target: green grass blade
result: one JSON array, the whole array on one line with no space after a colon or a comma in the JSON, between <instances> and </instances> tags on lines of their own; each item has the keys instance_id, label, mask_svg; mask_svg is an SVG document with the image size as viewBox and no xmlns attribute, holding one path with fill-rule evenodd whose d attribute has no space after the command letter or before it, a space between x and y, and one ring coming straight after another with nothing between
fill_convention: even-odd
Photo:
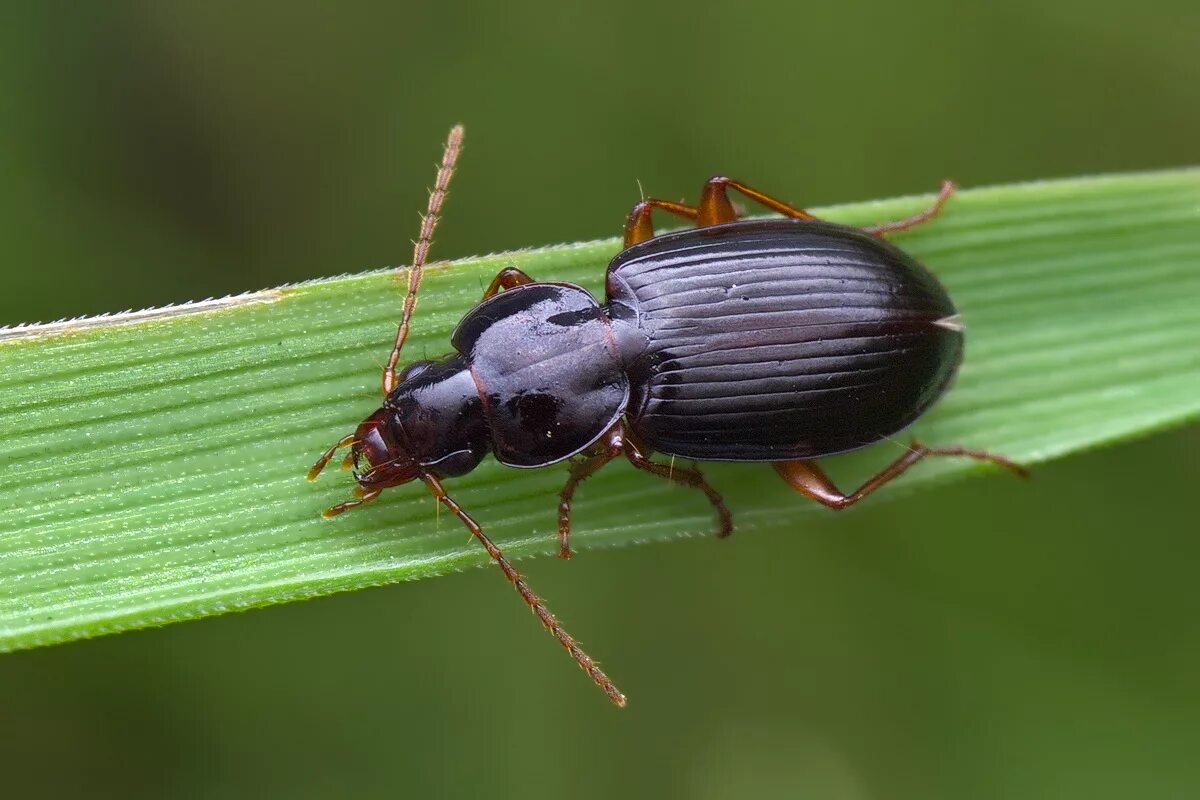
<instances>
[{"instance_id":1,"label":"green grass blade","mask_svg":"<svg viewBox=\"0 0 1200 800\"><path fill-rule=\"evenodd\" d=\"M374 505L326 522L319 511L347 496L353 481L333 468L312 485L303 476L317 454L378 405L378 375L398 317L402 287L391 273L372 273L150 313L0 330L0 650L11 650L400 580L420 579L487 560L455 521L441 517L420 485L391 490ZM1200 170L1015 185L961 193L937 222L895 238L944 279L967 324L967 357L957 385L914 432L931 443L965 443L1034 463L1181 423L1200 415ZM581 549L708 532L714 522L703 497L619 465L602 470L576 497L576 546ZM605 265L619 244L610 240L466 260L429 269L407 356L444 353L451 328L500 268L516 264L537 278L576 282L599 291ZM551 552L561 469L513 471L490 462L449 487L513 556ZM715 465L707 470L734 510L740 534L775 527L793 528L813 508L760 465ZM927 201L910 198L826 209L828 219L861 224L902 216ZM919 467L879 497L988 467L946 460ZM834 468L849 484L896 456L899 446L886 444L840 459Z\"/></svg>"}]
</instances>

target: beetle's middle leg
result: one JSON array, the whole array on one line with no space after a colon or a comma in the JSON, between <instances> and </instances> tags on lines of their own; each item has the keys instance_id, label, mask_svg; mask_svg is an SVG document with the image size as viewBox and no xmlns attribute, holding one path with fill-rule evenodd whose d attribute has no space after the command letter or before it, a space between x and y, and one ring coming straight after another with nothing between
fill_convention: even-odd
<instances>
[{"instance_id":1,"label":"beetle's middle leg","mask_svg":"<svg viewBox=\"0 0 1200 800\"><path fill-rule=\"evenodd\" d=\"M736 221L739 216L728 197L729 190L734 190L770 210L791 218L813 220L818 219L806 210L791 205L740 182L723 176L714 176L707 181L703 190L696 220L698 226L708 226Z\"/></svg>"},{"instance_id":2,"label":"beetle's middle leg","mask_svg":"<svg viewBox=\"0 0 1200 800\"><path fill-rule=\"evenodd\" d=\"M683 485L701 490L709 500L718 516L717 538L724 538L730 535L733 529L732 516L722 497L707 481L698 469L658 463L651 460L644 454L632 437L626 435L624 445L624 452L631 464L635 467Z\"/></svg>"},{"instance_id":3,"label":"beetle's middle leg","mask_svg":"<svg viewBox=\"0 0 1200 800\"><path fill-rule=\"evenodd\" d=\"M673 481L682 485L699 489L707 496L717 514L719 522L717 536L722 539L732 533L732 516L719 493L712 488L699 470L657 463L649 459L626 429L624 423L619 421L602 437L584 459L572 463L568 480L560 494L559 519L560 558L569 558L573 555L569 547L571 504L575 490L580 483L623 453L634 467Z\"/></svg>"},{"instance_id":4,"label":"beetle's middle leg","mask_svg":"<svg viewBox=\"0 0 1200 800\"><path fill-rule=\"evenodd\" d=\"M654 237L651 215L652 210L657 208L693 221L700 227L732 222L738 220L738 214L728 197L728 191L732 189L771 210L788 217L811 220L817 219L807 211L793 206L735 180L721 176L714 176L706 182L699 204L695 207L680 203L652 198L645 199L635 204L627 220L625 231L625 248Z\"/></svg>"},{"instance_id":5,"label":"beetle's middle leg","mask_svg":"<svg viewBox=\"0 0 1200 800\"><path fill-rule=\"evenodd\" d=\"M647 198L640 201L633 206L627 218L624 234L624 247L629 247L633 245L653 238L655 234L651 215L652 211L656 208L692 221L697 219L699 212L697 208L680 203L652 198Z\"/></svg>"},{"instance_id":6,"label":"beetle's middle leg","mask_svg":"<svg viewBox=\"0 0 1200 800\"><path fill-rule=\"evenodd\" d=\"M961 446L933 448L914 441L906 453L869 479L856 490L848 495L841 492L815 460L802 460L787 462L777 462L773 465L778 473L793 489L815 501L835 510L840 510L854 504L905 472L916 463L929 456L947 456L966 457L989 462L1005 468L1019 477L1028 477L1028 470L1005 457L984 451L969 449Z\"/></svg>"}]
</instances>

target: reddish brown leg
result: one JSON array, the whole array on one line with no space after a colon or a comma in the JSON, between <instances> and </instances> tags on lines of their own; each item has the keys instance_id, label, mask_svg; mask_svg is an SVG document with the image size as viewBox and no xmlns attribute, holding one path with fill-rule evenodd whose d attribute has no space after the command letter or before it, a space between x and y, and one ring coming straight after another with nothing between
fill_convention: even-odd
<instances>
[{"instance_id":1,"label":"reddish brown leg","mask_svg":"<svg viewBox=\"0 0 1200 800\"><path fill-rule=\"evenodd\" d=\"M892 480L898 477L919 461L928 456L947 456L966 457L991 462L1007 469L1019 477L1026 478L1029 473L1025 468L1001 456L983 451L959 447L931 448L914 441L906 453L867 481L850 495L843 494L826 474L816 461L804 460L789 462L775 462L774 467L783 479L794 489L807 497L835 510L840 510L854 504Z\"/></svg>"},{"instance_id":2,"label":"reddish brown leg","mask_svg":"<svg viewBox=\"0 0 1200 800\"><path fill-rule=\"evenodd\" d=\"M624 246L628 247L655 237L651 215L652 211L656 208L690 220L696 220L699 212L696 208L684 204L671 201L649 198L640 201L634 205L627 219L624 237Z\"/></svg>"},{"instance_id":3,"label":"reddish brown leg","mask_svg":"<svg viewBox=\"0 0 1200 800\"><path fill-rule=\"evenodd\" d=\"M932 219L940 213L948 200L956 192L956 187L953 181L943 181L938 195L933 204L923 211L912 216L899 220L867 227L862 230L882 238L884 234L906 230Z\"/></svg>"},{"instance_id":4,"label":"reddish brown leg","mask_svg":"<svg viewBox=\"0 0 1200 800\"><path fill-rule=\"evenodd\" d=\"M496 275L485 291L482 299L485 300L497 294L502 290L536 282L533 278L518 268L509 267L502 270Z\"/></svg>"},{"instance_id":5,"label":"reddish brown leg","mask_svg":"<svg viewBox=\"0 0 1200 800\"><path fill-rule=\"evenodd\" d=\"M724 538L730 535L733 529L731 514L719 493L711 487L698 469L681 467L653 462L645 455L631 437L625 436L624 453L632 465L637 468L686 486L699 489L709 500L718 516L717 538Z\"/></svg>"},{"instance_id":6,"label":"reddish brown leg","mask_svg":"<svg viewBox=\"0 0 1200 800\"><path fill-rule=\"evenodd\" d=\"M440 481L434 475L426 474L421 477L435 498L460 520L483 546L524 600L546 628L564 647L581 667L616 705L623 707L626 703L625 697L591 657L587 655L564 629L542 601L505 557L502 552L483 531L479 525L446 493Z\"/></svg>"},{"instance_id":7,"label":"reddish brown leg","mask_svg":"<svg viewBox=\"0 0 1200 800\"><path fill-rule=\"evenodd\" d=\"M426 214L422 218L419 235L414 248L413 262L408 272L408 283L401 322L398 327L394 347L383 370L382 390L385 395L389 395L399 382L397 367L401 350L407 338L421 279L448 186L461 150L464 132L462 126L455 126L450 132L445 145L442 161L439 167L433 189L430 193Z\"/></svg>"},{"instance_id":8,"label":"reddish brown leg","mask_svg":"<svg viewBox=\"0 0 1200 800\"><path fill-rule=\"evenodd\" d=\"M737 214L728 198L728 191L732 189L771 210L788 217L811 220L817 219L807 211L793 206L732 179L715 175L706 182L698 209L697 226L706 226L736 221Z\"/></svg>"},{"instance_id":9,"label":"reddish brown leg","mask_svg":"<svg viewBox=\"0 0 1200 800\"><path fill-rule=\"evenodd\" d=\"M729 190L734 190L768 209L792 218L811 220L818 219L806 210L791 205L740 182L721 176L714 176L706 182L698 207L655 199L645 199L636 204L627 221L625 232L625 247L654 237L654 231L651 220L651 210L658 208L695 221L698 226L709 226L735 221L738 215L728 196ZM926 210L907 218L864 228L866 232L878 236L914 227L937 216L957 188L951 181L944 181L936 201Z\"/></svg>"},{"instance_id":10,"label":"reddish brown leg","mask_svg":"<svg viewBox=\"0 0 1200 800\"><path fill-rule=\"evenodd\" d=\"M569 547L571 504L574 492L578 485L623 452L634 467L671 480L682 485L699 489L706 495L717 513L719 522L717 536L722 539L732 533L732 516L720 495L707 482L699 470L672 466L651 461L622 423L618 422L605 435L595 449L585 459L572 464L568 480L560 495L559 522L560 558L571 558L572 552Z\"/></svg>"},{"instance_id":11,"label":"reddish brown leg","mask_svg":"<svg viewBox=\"0 0 1200 800\"><path fill-rule=\"evenodd\" d=\"M679 203L651 198L643 200L635 205L628 218L625 230L625 247L653 238L654 231L651 219L651 211L656 208L696 222L697 226L707 226L736 221L738 215L728 197L728 190L733 189L769 209L789 217L803 219L816 219L811 214L727 177L715 176L706 181L699 205L694 207Z\"/></svg>"},{"instance_id":12,"label":"reddish brown leg","mask_svg":"<svg viewBox=\"0 0 1200 800\"><path fill-rule=\"evenodd\" d=\"M621 454L624 442L624 425L619 422L612 427L583 459L571 463L568 480L561 492L558 514L558 532L560 545L559 558L568 559L574 555L569 546L571 526L570 515L573 496L578 485Z\"/></svg>"}]
</instances>

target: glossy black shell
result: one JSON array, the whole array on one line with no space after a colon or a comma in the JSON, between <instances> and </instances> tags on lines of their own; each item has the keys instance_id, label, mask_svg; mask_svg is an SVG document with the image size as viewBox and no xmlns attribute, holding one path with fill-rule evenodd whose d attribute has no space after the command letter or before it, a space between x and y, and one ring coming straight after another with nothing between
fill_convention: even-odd
<instances>
[{"instance_id":1,"label":"glossy black shell","mask_svg":"<svg viewBox=\"0 0 1200 800\"><path fill-rule=\"evenodd\" d=\"M779 219L737 222L662 235L624 250L610 264L607 280L609 303L632 393L625 413L635 433L656 452L700 460L779 461L818 457L856 449L897 433L922 415L946 390L962 357L962 337L951 300L934 276L913 258L889 243L860 230L830 223Z\"/></svg>"}]
</instances>

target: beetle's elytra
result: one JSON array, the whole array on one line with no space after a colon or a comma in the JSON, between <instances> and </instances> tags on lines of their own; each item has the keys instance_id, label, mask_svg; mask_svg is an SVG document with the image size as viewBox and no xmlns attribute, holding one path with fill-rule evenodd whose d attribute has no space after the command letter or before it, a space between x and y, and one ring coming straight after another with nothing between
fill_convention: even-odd
<instances>
[{"instance_id":1,"label":"beetle's elytra","mask_svg":"<svg viewBox=\"0 0 1200 800\"><path fill-rule=\"evenodd\" d=\"M726 177L710 178L697 206L647 198L634 205L625 227L625 248L608 266L604 304L576 285L538 282L516 268L502 270L452 334L453 353L397 370L432 237L463 140L461 126L450 133L410 268L402 320L383 376L384 404L321 456L308 475L314 480L339 447L351 448L342 465L354 468L356 498L326 510L331 517L379 497L381 490L417 479L470 529L549 631L618 706L626 698L565 630L475 521L445 492L441 480L470 472L490 453L508 467L538 467L572 459L558 508L560 557L569 557L571 499L579 483L621 455L640 469L703 491L717 513L719 537L732 532L732 514L698 469L663 465L650 459L652 452L694 460L768 462L794 490L835 510L857 502L928 455L953 455L990 461L1023 476L1024 469L1003 457L962 447L930 447L914 442L905 453L849 495L839 491L815 460L891 438L917 419L946 391L962 357L963 334L954 305L935 277L917 261L882 237L934 218L955 189L947 182L932 207L914 217L861 229L829 223ZM731 188L784 218L740 221L727 195ZM655 237L651 217L654 208L691 220L696 228Z\"/></svg>"}]
</instances>

